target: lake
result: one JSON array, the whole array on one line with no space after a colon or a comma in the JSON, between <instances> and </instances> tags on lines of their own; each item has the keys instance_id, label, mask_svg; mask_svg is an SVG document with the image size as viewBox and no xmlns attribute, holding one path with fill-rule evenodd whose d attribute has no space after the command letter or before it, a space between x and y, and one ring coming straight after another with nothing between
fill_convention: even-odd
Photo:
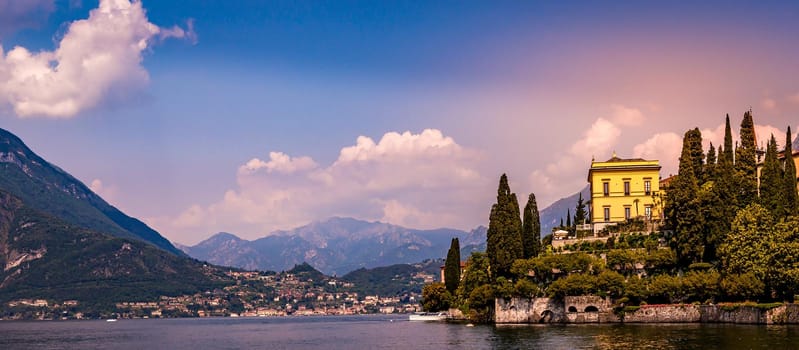
<instances>
[{"instance_id":1,"label":"lake","mask_svg":"<svg viewBox=\"0 0 799 350\"><path fill-rule=\"evenodd\" d=\"M799 348L799 326L768 326L712 324L622 325L510 325L468 327L463 324L425 323L409 322L404 315L373 315L367 316L288 317L278 318L220 318L121 320L117 322L95 321L0 321L0 349L62 349L66 348L97 349L334 349L536 349L786 349Z\"/></svg>"}]
</instances>

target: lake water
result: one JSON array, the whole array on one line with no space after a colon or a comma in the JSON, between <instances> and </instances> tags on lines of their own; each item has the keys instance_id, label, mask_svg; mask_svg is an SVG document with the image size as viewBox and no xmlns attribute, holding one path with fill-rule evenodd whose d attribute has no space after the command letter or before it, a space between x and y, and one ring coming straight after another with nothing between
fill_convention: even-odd
<instances>
[{"instance_id":1,"label":"lake water","mask_svg":"<svg viewBox=\"0 0 799 350\"><path fill-rule=\"evenodd\" d=\"M386 349L666 349L799 349L799 326L710 325L692 324L650 325L581 325L467 326L463 324L421 323L407 321L407 316L375 316L252 318L165 319L104 321L0 321L0 349L193 349Z\"/></svg>"}]
</instances>

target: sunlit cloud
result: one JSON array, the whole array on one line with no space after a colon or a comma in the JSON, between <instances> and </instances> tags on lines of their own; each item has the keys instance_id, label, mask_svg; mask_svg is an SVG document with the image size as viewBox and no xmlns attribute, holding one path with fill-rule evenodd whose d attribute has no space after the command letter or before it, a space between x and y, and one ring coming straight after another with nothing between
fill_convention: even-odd
<instances>
[{"instance_id":1,"label":"sunlit cloud","mask_svg":"<svg viewBox=\"0 0 799 350\"><path fill-rule=\"evenodd\" d=\"M142 53L150 48L155 40L163 40L170 37L196 40L189 21L187 30L176 26L165 30L149 22L141 1L115 0L101 0L98 7L90 11L89 18L72 22L54 51L32 52L18 45L5 53L0 46L0 102L10 105L19 117L35 117L68 118L97 105L114 92L133 91L147 84L150 77L142 65Z\"/></svg>"},{"instance_id":2,"label":"sunlit cloud","mask_svg":"<svg viewBox=\"0 0 799 350\"><path fill-rule=\"evenodd\" d=\"M491 199L490 182L477 171L483 155L479 152L463 147L437 129L427 129L418 134L389 132L377 141L365 136L358 137L355 144L340 149L338 158L330 165L324 166L305 156L293 157L281 152L269 152L269 160L254 158L239 167L236 187L227 191L220 200L209 205L193 205L175 217L153 218L147 221L169 236L182 241L195 241L217 231L234 232L250 239L264 236L278 229L287 229L331 216L348 216L368 220L377 220L417 228L459 227L464 228L483 223L485 204ZM466 220L462 218L478 216L477 220Z\"/></svg>"}]
</instances>

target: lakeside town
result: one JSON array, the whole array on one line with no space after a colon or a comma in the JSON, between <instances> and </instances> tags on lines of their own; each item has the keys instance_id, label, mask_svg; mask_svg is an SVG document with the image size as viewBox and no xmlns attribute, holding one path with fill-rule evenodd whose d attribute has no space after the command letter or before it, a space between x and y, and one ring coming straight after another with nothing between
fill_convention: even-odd
<instances>
[{"instance_id":1,"label":"lakeside town","mask_svg":"<svg viewBox=\"0 0 799 350\"><path fill-rule=\"evenodd\" d=\"M356 291L357 287L354 283L323 275L304 263L287 272L228 271L226 275L235 280L235 284L221 288L191 295L171 296L161 296L159 300L149 301L119 301L111 309L87 313L78 300L55 301L46 299L20 299L11 301L5 304L1 320L28 319L51 320L112 318L117 319L195 317L248 317L307 316L412 313L420 311L421 285L437 280L438 276L423 272L414 273L408 286L410 291L396 295L367 295Z\"/></svg>"}]
</instances>

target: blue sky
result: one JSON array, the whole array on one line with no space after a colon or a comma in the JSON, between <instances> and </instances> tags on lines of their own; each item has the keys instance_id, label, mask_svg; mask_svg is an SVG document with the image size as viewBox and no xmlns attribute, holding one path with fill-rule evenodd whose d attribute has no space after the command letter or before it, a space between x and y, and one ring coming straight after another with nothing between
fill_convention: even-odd
<instances>
[{"instance_id":1,"label":"blue sky","mask_svg":"<svg viewBox=\"0 0 799 350\"><path fill-rule=\"evenodd\" d=\"M786 125L796 126L799 109L799 44L799 6L791 2L694 2L380 1L145 1L139 4L143 18L130 11L130 27L113 25L121 17L89 18L99 1L0 0L0 103L0 126L19 135L38 153L86 182L112 203L151 224L171 240L192 244L218 231L229 231L250 239L336 214L418 227L449 226L466 229L486 222L499 174L507 172L520 199L534 191L543 206L582 188L591 158L607 158L612 154L660 159L665 176L676 170L680 136L688 128L699 127L707 140L718 142L725 113L737 124L745 110L753 108L762 139L775 132L782 141ZM23 73L4 73L3 67L26 67L9 57L17 45L32 54L56 51L63 42L75 42L59 62L65 67L99 57L113 57L116 63L71 74L52 73L54 83L26 84ZM89 19L91 30L113 32L102 39L72 29L73 22ZM126 0L106 0L108 8L130 7ZM147 48L131 50L140 38ZM348 146L359 156L344 157ZM34 109L23 103L29 100L39 102Z\"/></svg>"}]
</instances>

